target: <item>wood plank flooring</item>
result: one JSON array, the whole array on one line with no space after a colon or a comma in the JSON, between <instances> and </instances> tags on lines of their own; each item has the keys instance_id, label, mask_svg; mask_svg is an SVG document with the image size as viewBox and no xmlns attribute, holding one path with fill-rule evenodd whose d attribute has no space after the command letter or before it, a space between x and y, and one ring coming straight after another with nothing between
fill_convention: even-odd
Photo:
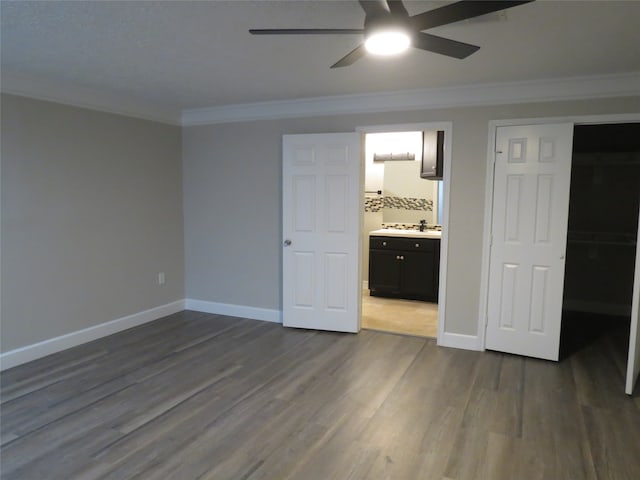
<instances>
[{"instance_id":1,"label":"wood plank flooring","mask_svg":"<svg viewBox=\"0 0 640 480\"><path fill-rule=\"evenodd\" d=\"M612 332L555 363L490 352L474 352L437 347L435 340L368 331L356 335L286 329L276 324L191 312L184 312L6 371L1 376L1 478L28 480L55 479L279 479L458 479L525 480L640 479L640 401L623 394L623 332Z\"/></svg>"}]
</instances>

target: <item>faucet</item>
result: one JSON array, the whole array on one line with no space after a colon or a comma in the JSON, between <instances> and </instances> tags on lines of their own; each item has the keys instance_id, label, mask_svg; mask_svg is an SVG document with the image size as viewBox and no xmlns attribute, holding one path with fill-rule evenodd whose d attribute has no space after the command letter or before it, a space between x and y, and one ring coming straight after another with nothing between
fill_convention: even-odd
<instances>
[{"instance_id":1,"label":"faucet","mask_svg":"<svg viewBox=\"0 0 640 480\"><path fill-rule=\"evenodd\" d=\"M420 232L423 232L427 226L426 224L426 220L425 219L421 219L423 220L420 220L420 224L419 229Z\"/></svg>"}]
</instances>

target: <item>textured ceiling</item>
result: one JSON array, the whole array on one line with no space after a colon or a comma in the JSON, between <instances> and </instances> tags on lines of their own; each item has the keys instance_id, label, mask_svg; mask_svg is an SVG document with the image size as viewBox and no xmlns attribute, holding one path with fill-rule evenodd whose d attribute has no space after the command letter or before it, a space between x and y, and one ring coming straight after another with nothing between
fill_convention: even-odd
<instances>
[{"instance_id":1,"label":"textured ceiling","mask_svg":"<svg viewBox=\"0 0 640 480\"><path fill-rule=\"evenodd\" d=\"M248 28L313 28L318 27L361 28L364 15L357 1L203 1L199 2L137 1L14 2L1 1L1 45L2 75L22 75L67 88L89 89L124 98L135 98L149 103L179 109L320 96L524 80L640 71L640 1L539 1L506 10L506 19L496 14L435 29L429 32L481 46L477 53L464 60L457 60L416 50L395 59L366 58L350 67L332 70L328 68L358 43L357 36L257 37L248 34ZM448 2L405 2L411 15L434 8Z\"/></svg>"}]
</instances>

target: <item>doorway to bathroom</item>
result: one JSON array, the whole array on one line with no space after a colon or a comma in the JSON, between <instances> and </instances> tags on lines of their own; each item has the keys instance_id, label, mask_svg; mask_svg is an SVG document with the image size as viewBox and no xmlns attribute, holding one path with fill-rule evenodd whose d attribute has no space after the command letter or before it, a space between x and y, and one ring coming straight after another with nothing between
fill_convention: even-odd
<instances>
[{"instance_id":1,"label":"doorway to bathroom","mask_svg":"<svg viewBox=\"0 0 640 480\"><path fill-rule=\"evenodd\" d=\"M362 315L361 328L415 336L436 338L444 326L444 278L446 270L446 228L448 187L447 182L450 170L451 124L443 122L369 127L359 129L363 135L364 176L363 197L363 222L361 232ZM436 173L435 158L440 155Z\"/></svg>"}]
</instances>

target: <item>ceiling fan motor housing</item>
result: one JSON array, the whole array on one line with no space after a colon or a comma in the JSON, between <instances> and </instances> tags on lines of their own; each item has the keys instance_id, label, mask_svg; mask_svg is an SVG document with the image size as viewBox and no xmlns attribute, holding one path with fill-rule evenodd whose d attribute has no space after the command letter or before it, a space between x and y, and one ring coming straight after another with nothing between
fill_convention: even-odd
<instances>
[{"instance_id":1,"label":"ceiling fan motor housing","mask_svg":"<svg viewBox=\"0 0 640 480\"><path fill-rule=\"evenodd\" d=\"M399 16L386 13L385 14L367 15L365 19L364 26L365 34L364 32L365 39L370 37L372 35L384 31L401 31L411 36L412 28L410 21L408 17L404 18Z\"/></svg>"}]
</instances>

